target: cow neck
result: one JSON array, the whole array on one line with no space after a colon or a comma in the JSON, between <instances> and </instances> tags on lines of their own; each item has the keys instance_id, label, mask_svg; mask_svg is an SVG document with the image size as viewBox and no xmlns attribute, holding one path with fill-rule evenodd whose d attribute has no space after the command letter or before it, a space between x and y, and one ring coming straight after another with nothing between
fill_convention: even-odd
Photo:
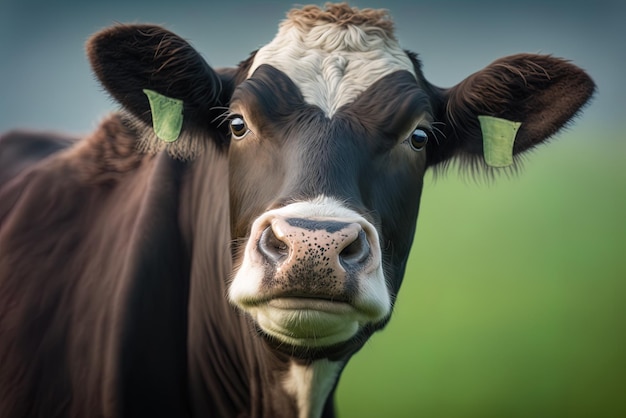
<instances>
[{"instance_id":1,"label":"cow neck","mask_svg":"<svg viewBox=\"0 0 626 418\"><path fill-rule=\"evenodd\" d=\"M211 306L206 305L202 323L196 323L194 329L190 329L190 354L189 363L194 416L243 416L253 418L269 417L276 418L316 418L327 415L322 412L334 410L331 394L336 385L338 376L343 364L325 359L308 362L297 360L273 349L259 336L253 324L243 315L228 304L225 298L218 302L214 296ZM224 295L222 288L213 295ZM190 316L190 325L195 321ZM247 410L249 415L241 414Z\"/></svg>"},{"instance_id":2,"label":"cow neck","mask_svg":"<svg viewBox=\"0 0 626 418\"><path fill-rule=\"evenodd\" d=\"M321 359L308 364L303 364L296 362L292 362L288 371L282 382L283 388L295 399L297 406L299 418L306 418L321 417L324 411L332 413L333 405L333 401L331 397L337 382L338 377L343 366L340 362L335 362L325 359Z\"/></svg>"},{"instance_id":3,"label":"cow neck","mask_svg":"<svg viewBox=\"0 0 626 418\"><path fill-rule=\"evenodd\" d=\"M249 347L255 347L248 353L250 369L250 417L303 418L318 418L322 416L333 416L334 405L332 395L337 383L338 376L345 363L326 359L310 361L299 360L277 351L269 346L255 331L249 334Z\"/></svg>"},{"instance_id":4,"label":"cow neck","mask_svg":"<svg viewBox=\"0 0 626 418\"><path fill-rule=\"evenodd\" d=\"M318 417L326 410L332 410L332 401L329 397L335 386L343 363L323 359L310 362L297 360L270 347L259 335L251 321L230 305L226 297L228 280L232 269L230 233L227 154L213 148L189 164L181 196L181 229L186 243L191 272L189 296L188 339L188 365L192 407L195 416L243 416L240 411L249 411L249 417L299 418Z\"/></svg>"},{"instance_id":5,"label":"cow neck","mask_svg":"<svg viewBox=\"0 0 626 418\"><path fill-rule=\"evenodd\" d=\"M240 319L226 301L226 283L232 267L230 248L228 177L228 162L226 154L218 150L209 142L206 151L188 164L181 195L180 223L190 266L190 280L188 318L188 376L193 416L237 416L237 412L247 408L247 386L245 375L247 369L241 337L243 332Z\"/></svg>"},{"instance_id":6,"label":"cow neck","mask_svg":"<svg viewBox=\"0 0 626 418\"><path fill-rule=\"evenodd\" d=\"M131 213L136 217L127 231L106 225L110 229L127 238L119 244L126 250L123 257L111 257L122 266L120 272L121 282L116 290L116 298L119 304L115 310L115 322L119 323L117 368L118 372L115 388L119 398L119 408L128 416L146 415L153 416L166 416L181 415L187 410L185 361L186 357L185 328L187 314L188 282L189 273L181 240L181 235L176 219L179 213L179 198L183 169L182 163L160 154L146 163L146 170L136 176L142 187L132 190L140 196L135 196L125 188L118 189L117 202L132 201L138 197L133 206L125 207L119 203L118 208L124 216Z\"/></svg>"}]
</instances>

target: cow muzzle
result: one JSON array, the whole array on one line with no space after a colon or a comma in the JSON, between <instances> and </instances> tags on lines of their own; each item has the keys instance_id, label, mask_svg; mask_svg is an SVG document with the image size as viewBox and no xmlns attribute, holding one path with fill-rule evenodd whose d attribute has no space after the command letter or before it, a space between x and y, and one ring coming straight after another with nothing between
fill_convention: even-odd
<instances>
[{"instance_id":1,"label":"cow muzzle","mask_svg":"<svg viewBox=\"0 0 626 418\"><path fill-rule=\"evenodd\" d=\"M382 321L389 315L391 304L383 273L378 233L370 223L355 212L340 205L332 199L321 198L311 202L300 202L267 212L254 222L244 253L242 263L231 284L229 292L230 301L253 317L262 332L284 344L303 347L325 347L348 341L364 326Z\"/></svg>"}]
</instances>

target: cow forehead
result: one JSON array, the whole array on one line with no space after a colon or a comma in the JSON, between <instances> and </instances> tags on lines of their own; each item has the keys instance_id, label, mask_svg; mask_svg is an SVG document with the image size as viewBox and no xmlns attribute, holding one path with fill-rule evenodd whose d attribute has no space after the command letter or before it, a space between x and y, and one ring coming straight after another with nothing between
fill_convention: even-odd
<instances>
[{"instance_id":1,"label":"cow forehead","mask_svg":"<svg viewBox=\"0 0 626 418\"><path fill-rule=\"evenodd\" d=\"M253 63L248 73L249 78L261 64L268 64L287 74L300 90L306 102L319 107L330 118L340 107L353 101L364 91L382 77L399 70L406 70L415 77L415 70L412 62L390 33L374 25L341 25L331 22L310 26L300 25L292 20L283 21L276 37L256 53Z\"/></svg>"}]
</instances>

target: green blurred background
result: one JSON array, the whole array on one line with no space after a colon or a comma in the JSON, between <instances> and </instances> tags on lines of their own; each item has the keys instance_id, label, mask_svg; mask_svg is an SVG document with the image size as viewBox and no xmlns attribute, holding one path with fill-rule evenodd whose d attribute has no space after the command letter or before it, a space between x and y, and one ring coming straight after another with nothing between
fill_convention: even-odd
<instances>
[{"instance_id":1,"label":"green blurred background","mask_svg":"<svg viewBox=\"0 0 626 418\"><path fill-rule=\"evenodd\" d=\"M601 0L592 2L535 0L514 2L445 0L435 1L358 0L350 3L358 7L387 7L395 18L400 44L421 54L427 79L440 86L450 86L499 57L519 52L542 52L566 57L590 72L600 88L594 101L571 127L527 157L521 174L513 177L501 176L495 181L477 181L453 168L444 176L427 175L416 239L403 287L390 326L375 337L350 361L338 389L338 411L342 418L393 417L465 418L514 417L626 417L626 178L624 133L626 85L623 81L626 2ZM115 22L150 22L163 24L191 41L213 66L232 66L273 37L277 24L294 1L234 1L230 2L133 0L88 1L0 0L0 132L22 126L81 134L90 131L104 115L116 106L95 82L83 53L84 43L90 34Z\"/></svg>"},{"instance_id":2,"label":"green blurred background","mask_svg":"<svg viewBox=\"0 0 626 418\"><path fill-rule=\"evenodd\" d=\"M600 150L590 145L590 138L573 132L564 139L542 149L528 161L523 175L513 179L500 179L492 185L463 182L454 176L427 180L416 238L409 266L392 321L386 330L373 338L349 364L339 387L341 417L437 417L448 418L523 417L626 417L626 221L626 172L624 168L625 144L608 141Z\"/></svg>"}]
</instances>

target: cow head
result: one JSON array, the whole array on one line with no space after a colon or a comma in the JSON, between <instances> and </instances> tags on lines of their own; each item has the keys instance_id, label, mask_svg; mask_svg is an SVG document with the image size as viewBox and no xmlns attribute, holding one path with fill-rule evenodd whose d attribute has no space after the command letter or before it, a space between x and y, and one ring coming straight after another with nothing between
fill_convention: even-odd
<instances>
[{"instance_id":1,"label":"cow head","mask_svg":"<svg viewBox=\"0 0 626 418\"><path fill-rule=\"evenodd\" d=\"M444 166L455 158L471 169L495 170L485 165L480 116L490 116L521 123L510 152L515 156L547 139L568 122L591 97L595 86L586 73L568 62L548 56L524 54L502 58L449 89L437 88L426 81L416 55L402 50L394 36L392 25L386 12L353 9L345 5L328 5L326 11L313 6L290 12L274 40L233 69L212 70L187 42L162 28L149 26L117 26L94 37L89 46L91 62L104 85L126 107L128 120L137 131L143 148L149 151L165 149L178 158L196 160L210 141L228 153L231 225L235 268L227 289L229 301L247 314L272 346L302 357L343 357L355 352L373 332L382 327L388 320L403 277L415 230L424 174L429 167ZM145 88L183 102L184 121L177 142L165 146L152 132L152 118Z\"/></svg>"}]
</instances>

